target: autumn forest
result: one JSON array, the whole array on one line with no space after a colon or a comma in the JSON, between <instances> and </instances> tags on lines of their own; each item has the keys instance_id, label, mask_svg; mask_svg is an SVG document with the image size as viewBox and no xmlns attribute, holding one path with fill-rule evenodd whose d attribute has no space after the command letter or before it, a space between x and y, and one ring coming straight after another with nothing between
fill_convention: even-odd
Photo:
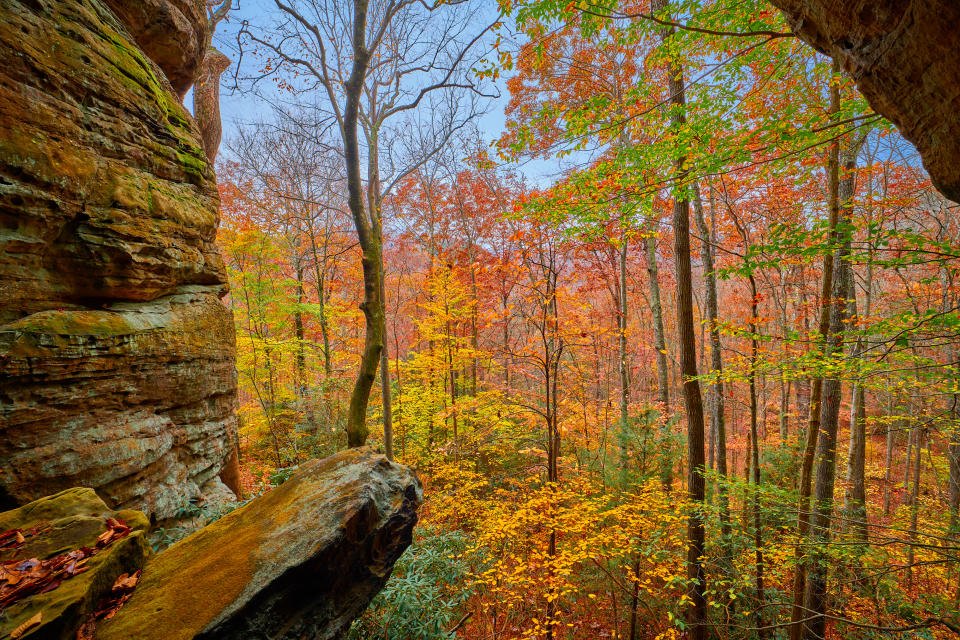
<instances>
[{"instance_id":1,"label":"autumn forest","mask_svg":"<svg viewBox=\"0 0 960 640\"><path fill-rule=\"evenodd\" d=\"M274 0L220 14L214 41L233 61L221 78L224 131L216 165L221 208L217 243L228 269L239 378L239 458L245 499L277 487L306 460L369 444L418 472L426 496L412 542L384 589L351 628L350 638L395 640L951 638L960 632L960 221L956 205L934 188L913 145L868 103L841 65L794 36L781 11L761 0L453 0Z\"/></svg>"}]
</instances>

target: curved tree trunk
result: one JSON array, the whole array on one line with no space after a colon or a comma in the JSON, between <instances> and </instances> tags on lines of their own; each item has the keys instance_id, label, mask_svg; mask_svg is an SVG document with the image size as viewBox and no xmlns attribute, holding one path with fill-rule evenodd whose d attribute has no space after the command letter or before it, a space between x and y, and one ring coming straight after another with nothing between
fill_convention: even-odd
<instances>
[{"instance_id":1,"label":"curved tree trunk","mask_svg":"<svg viewBox=\"0 0 960 640\"><path fill-rule=\"evenodd\" d=\"M358 136L359 103L371 55L365 46L368 0L355 0L353 4L353 63L350 76L344 86L346 96L342 132L347 179L349 209L353 220L362 254L361 260L364 286L363 301L360 306L364 314L366 330L360 365L350 400L346 428L349 447L364 446L369 431L366 425L366 413L370 395L380 362L380 354L384 344L383 337L384 322L380 290L381 240L378 227L372 225L364 204L363 186L360 170L360 156Z\"/></svg>"}]
</instances>

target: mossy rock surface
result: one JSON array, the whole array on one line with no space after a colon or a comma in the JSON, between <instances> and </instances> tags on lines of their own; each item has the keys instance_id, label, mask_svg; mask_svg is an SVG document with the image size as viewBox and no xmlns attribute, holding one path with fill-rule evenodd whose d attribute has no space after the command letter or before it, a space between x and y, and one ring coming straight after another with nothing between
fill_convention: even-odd
<instances>
[{"instance_id":1,"label":"mossy rock surface","mask_svg":"<svg viewBox=\"0 0 960 640\"><path fill-rule=\"evenodd\" d=\"M322 460L307 461L286 483L158 554L147 565L133 597L113 619L98 625L96 640L280 639L317 640L339 638L385 583L397 558L409 546L423 492L414 472L368 449L353 449Z\"/></svg>"},{"instance_id":2,"label":"mossy rock surface","mask_svg":"<svg viewBox=\"0 0 960 640\"><path fill-rule=\"evenodd\" d=\"M21 637L32 640L74 640L78 628L97 607L101 599L109 593L118 576L141 569L150 554L150 547L146 538L149 522L144 514L138 511L112 511L90 488L72 488L54 495L39 499L15 510L0 513L0 531L15 529L26 531L48 524L50 529L34 537L29 537L20 549L0 551L0 560L37 558L43 560L83 547L95 547L98 537L106 531L108 518L120 519L134 530L127 536L114 541L86 561L88 571L64 580L58 587L46 593L34 595L7 608L0 617L0 638L9 638L12 631L40 612L42 622Z\"/></svg>"}]
</instances>

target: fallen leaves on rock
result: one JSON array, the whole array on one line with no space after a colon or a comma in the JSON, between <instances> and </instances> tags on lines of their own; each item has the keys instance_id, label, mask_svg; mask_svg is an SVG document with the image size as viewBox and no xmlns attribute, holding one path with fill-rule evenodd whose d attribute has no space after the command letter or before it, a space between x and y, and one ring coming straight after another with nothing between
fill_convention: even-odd
<instances>
[{"instance_id":1,"label":"fallen leaves on rock","mask_svg":"<svg viewBox=\"0 0 960 640\"><path fill-rule=\"evenodd\" d=\"M0 563L0 612L27 597L48 592L58 587L65 580L85 572L87 560L108 546L114 541L127 536L133 530L127 524L120 520L109 518L106 524L106 530L98 537L94 547L83 547L43 560L35 558L6 560ZM49 525L31 530L25 533L18 529L0 533L0 549L19 549L28 538L40 535L50 529Z\"/></svg>"},{"instance_id":2,"label":"fallen leaves on rock","mask_svg":"<svg viewBox=\"0 0 960 640\"><path fill-rule=\"evenodd\" d=\"M94 619L103 619L110 620L131 596L139 581L142 571L138 570L131 574L121 574L117 579L112 587L111 594L102 600L99 607L93 614Z\"/></svg>"},{"instance_id":3,"label":"fallen leaves on rock","mask_svg":"<svg viewBox=\"0 0 960 640\"><path fill-rule=\"evenodd\" d=\"M76 635L76 640L94 640L97 620L109 620L115 615L131 596L139 581L142 572L139 570L131 574L121 574L114 583L110 594L101 599L98 607L79 628Z\"/></svg>"},{"instance_id":4,"label":"fallen leaves on rock","mask_svg":"<svg viewBox=\"0 0 960 640\"><path fill-rule=\"evenodd\" d=\"M35 537L49 530L51 526L47 523L43 523L25 532L21 528L13 529L0 533L0 550L19 549L25 543L28 538Z\"/></svg>"}]
</instances>

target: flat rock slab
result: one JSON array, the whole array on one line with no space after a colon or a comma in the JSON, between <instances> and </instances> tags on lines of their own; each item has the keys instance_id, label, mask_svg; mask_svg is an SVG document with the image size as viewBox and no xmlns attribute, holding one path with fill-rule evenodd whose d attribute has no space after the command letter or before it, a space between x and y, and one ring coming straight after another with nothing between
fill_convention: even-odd
<instances>
[{"instance_id":1,"label":"flat rock slab","mask_svg":"<svg viewBox=\"0 0 960 640\"><path fill-rule=\"evenodd\" d=\"M343 638L351 623L386 582L397 559L410 543L423 491L415 473L366 448L348 450L328 458L306 462L287 482L157 555L146 566L140 584L129 601L112 619L98 624L96 640L278 639L321 640Z\"/></svg>"},{"instance_id":2,"label":"flat rock slab","mask_svg":"<svg viewBox=\"0 0 960 640\"><path fill-rule=\"evenodd\" d=\"M0 550L0 561L36 559L45 560L83 547L96 548L98 538L108 530L108 519L120 520L133 529L128 535L113 541L86 560L86 572L64 579L57 587L46 593L36 594L9 606L0 617L0 638L9 638L11 633L40 614L40 622L21 635L24 640L57 639L74 639L79 627L97 607L103 597L109 594L114 583L121 574L135 572L143 567L150 553L150 547L146 538L149 522L142 512L134 511L111 511L90 488L73 488L0 514L0 531L19 529L26 532L42 526L43 533L27 537L21 547Z\"/></svg>"}]
</instances>

